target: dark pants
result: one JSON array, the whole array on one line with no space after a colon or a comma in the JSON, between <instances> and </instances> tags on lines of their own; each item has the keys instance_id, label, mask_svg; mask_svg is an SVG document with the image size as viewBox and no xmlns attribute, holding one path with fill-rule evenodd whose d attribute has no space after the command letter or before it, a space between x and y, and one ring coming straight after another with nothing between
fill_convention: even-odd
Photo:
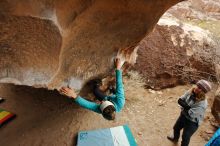
<instances>
[{"instance_id":1,"label":"dark pants","mask_svg":"<svg viewBox=\"0 0 220 146\"><path fill-rule=\"evenodd\" d=\"M181 114L175 124L173 128L174 130L174 139L178 140L180 136L180 132L182 128L183 130L182 139L181 146L188 146L190 141L190 139L191 137L198 128L198 124L189 120L181 113Z\"/></svg>"},{"instance_id":2,"label":"dark pants","mask_svg":"<svg viewBox=\"0 0 220 146\"><path fill-rule=\"evenodd\" d=\"M103 101L104 100L106 96L103 92L103 91L100 90L98 86L96 86L95 88L94 86L93 93L95 96L99 101Z\"/></svg>"}]
</instances>

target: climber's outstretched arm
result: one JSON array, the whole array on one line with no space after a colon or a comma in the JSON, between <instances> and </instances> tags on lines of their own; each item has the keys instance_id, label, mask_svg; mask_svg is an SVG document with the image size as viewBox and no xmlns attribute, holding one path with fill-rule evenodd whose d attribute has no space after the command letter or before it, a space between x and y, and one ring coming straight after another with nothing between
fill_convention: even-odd
<instances>
[{"instance_id":1,"label":"climber's outstretched arm","mask_svg":"<svg viewBox=\"0 0 220 146\"><path fill-rule=\"evenodd\" d=\"M77 96L77 95L74 90L75 89L72 89L68 87L62 87L59 91L60 93L69 97L69 98L73 98L78 105L86 109L93 111L97 113L101 113L101 111L98 104L97 104L93 102L88 101L85 99L79 96Z\"/></svg>"}]
</instances>

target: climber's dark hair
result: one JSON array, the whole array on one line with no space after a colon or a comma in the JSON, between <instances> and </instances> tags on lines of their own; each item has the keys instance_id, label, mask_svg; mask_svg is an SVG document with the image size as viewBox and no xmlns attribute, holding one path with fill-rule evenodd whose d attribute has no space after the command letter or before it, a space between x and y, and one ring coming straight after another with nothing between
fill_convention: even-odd
<instances>
[{"instance_id":1,"label":"climber's dark hair","mask_svg":"<svg viewBox=\"0 0 220 146\"><path fill-rule=\"evenodd\" d=\"M115 107L112 105L110 105L108 106L103 110L102 114L105 119L110 120L114 120L116 116L115 110L116 111Z\"/></svg>"}]
</instances>

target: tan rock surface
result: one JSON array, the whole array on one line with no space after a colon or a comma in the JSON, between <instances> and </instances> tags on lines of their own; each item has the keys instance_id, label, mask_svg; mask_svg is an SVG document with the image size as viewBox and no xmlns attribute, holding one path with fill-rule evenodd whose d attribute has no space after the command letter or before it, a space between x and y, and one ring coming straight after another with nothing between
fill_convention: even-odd
<instances>
[{"instance_id":1,"label":"tan rock surface","mask_svg":"<svg viewBox=\"0 0 220 146\"><path fill-rule=\"evenodd\" d=\"M147 1L143 0L131 1L117 0L119 1L111 0L107 1L99 0L68 0L64 1L54 0L18 0L10 1L2 0L0 3L0 12L7 19L1 19L0 21L3 26L7 23L8 27L7 30L2 27L0 29L0 33L9 33L12 28L14 33L10 34L8 38L1 39L1 44L6 44L8 40L11 40L8 45L11 46L11 53L16 55L10 55L6 52L2 52L0 56L5 56L5 60L12 57L13 59L9 61L11 65L9 71L5 71L7 64L2 61L0 68L2 68L0 78L2 82L10 82L28 85L37 85L35 84L45 85L50 88L58 88L62 85L69 85L80 90L85 81L95 76L108 73L112 65L112 60L116 55L119 49L125 48L135 44L141 40L144 36L150 32L161 16L167 9L182 0L170 0L160 1L151 0ZM28 29L33 30L26 33L28 35L19 34ZM15 48L13 46L17 39L21 40ZM41 57L32 57L35 54L41 54ZM17 35L22 36L18 38L13 37ZM60 35L56 33L59 28ZM18 33L18 28L23 29ZM24 54L17 55L20 51ZM28 22L22 22L23 18ZM18 23L13 20L18 19ZM25 56L25 60L20 56ZM30 40L31 45L27 44ZM62 39L62 45L59 44ZM40 50L45 53L39 53ZM32 52L29 54L25 54L27 52ZM34 35L37 31L38 35ZM4 72L8 72L6 76ZM40 23L39 26L34 26ZM36 73L36 68L39 68ZM33 37L28 41L27 39ZM17 26L13 25L14 22ZM47 31L47 26L49 30ZM18 56L17 58L13 56Z\"/></svg>"},{"instance_id":2,"label":"tan rock surface","mask_svg":"<svg viewBox=\"0 0 220 146\"><path fill-rule=\"evenodd\" d=\"M220 125L220 88L218 88L218 90L216 92L214 101L212 107L212 114L213 114L215 118L218 122Z\"/></svg>"},{"instance_id":3,"label":"tan rock surface","mask_svg":"<svg viewBox=\"0 0 220 146\"><path fill-rule=\"evenodd\" d=\"M53 75L56 71L59 65L59 57L62 38L57 27L50 21L27 16L25 17L21 16L5 15L0 15L0 78L0 82L5 82L30 85L30 86L39 84L43 85L48 83Z\"/></svg>"}]
</instances>

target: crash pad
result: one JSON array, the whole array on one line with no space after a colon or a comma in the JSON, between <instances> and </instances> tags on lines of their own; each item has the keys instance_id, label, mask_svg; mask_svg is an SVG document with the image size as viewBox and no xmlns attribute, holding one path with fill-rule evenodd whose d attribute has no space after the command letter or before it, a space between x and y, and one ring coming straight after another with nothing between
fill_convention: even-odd
<instances>
[{"instance_id":1,"label":"crash pad","mask_svg":"<svg viewBox=\"0 0 220 146\"><path fill-rule=\"evenodd\" d=\"M0 127L2 125L11 119L16 115L12 113L2 109L0 109Z\"/></svg>"},{"instance_id":2,"label":"crash pad","mask_svg":"<svg viewBox=\"0 0 220 146\"><path fill-rule=\"evenodd\" d=\"M80 131L78 134L77 142L77 146L137 146L136 142L128 125L122 125L124 126L119 126L110 128L93 130L89 131Z\"/></svg>"}]
</instances>

